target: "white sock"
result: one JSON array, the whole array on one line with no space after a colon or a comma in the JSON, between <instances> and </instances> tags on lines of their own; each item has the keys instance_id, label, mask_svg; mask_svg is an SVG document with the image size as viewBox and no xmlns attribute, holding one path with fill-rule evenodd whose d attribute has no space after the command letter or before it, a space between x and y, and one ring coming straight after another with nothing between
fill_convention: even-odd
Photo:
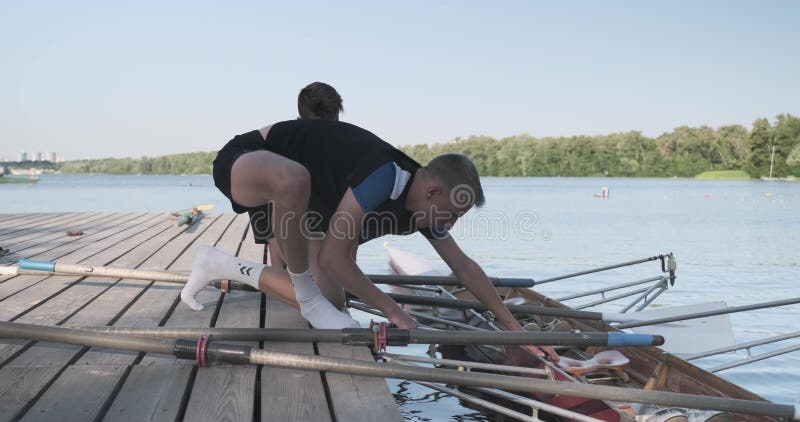
<instances>
[{"instance_id":1,"label":"white sock","mask_svg":"<svg viewBox=\"0 0 800 422\"><path fill-rule=\"evenodd\" d=\"M246 284L258 290L260 274L267 265L241 259L227 254L209 245L204 245L199 247L196 253L191 274L187 283L181 292L181 299L193 310L199 311L204 308L195 298L196 294L212 281L225 279Z\"/></svg>"},{"instance_id":2,"label":"white sock","mask_svg":"<svg viewBox=\"0 0 800 422\"><path fill-rule=\"evenodd\" d=\"M308 269L302 273L296 274L288 271L295 290L295 294L299 304L302 316L315 328L324 329L331 329L354 328L360 327L357 321L339 310L323 296L320 290L312 278Z\"/></svg>"},{"instance_id":3,"label":"white sock","mask_svg":"<svg viewBox=\"0 0 800 422\"><path fill-rule=\"evenodd\" d=\"M306 270L306 271L296 274L289 270L287 270L289 274L295 291L296 297L298 301L305 301L321 294L321 291L313 280L309 269Z\"/></svg>"}]
</instances>

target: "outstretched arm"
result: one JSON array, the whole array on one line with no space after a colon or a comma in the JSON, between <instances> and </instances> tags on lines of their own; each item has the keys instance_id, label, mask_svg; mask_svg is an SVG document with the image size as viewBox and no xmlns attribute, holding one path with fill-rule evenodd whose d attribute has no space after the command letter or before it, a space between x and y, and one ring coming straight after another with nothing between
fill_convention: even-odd
<instances>
[{"instance_id":1,"label":"outstretched arm","mask_svg":"<svg viewBox=\"0 0 800 422\"><path fill-rule=\"evenodd\" d=\"M517 331L524 330L519 323L501 300L497 291L481 267L461 250L451 235L448 234L442 238L428 240L452 271L458 280L482 303L495 315L496 319L506 330ZM529 349L540 356L546 353L554 360L558 361L558 356L552 347L546 347L538 348L530 345Z\"/></svg>"},{"instance_id":2,"label":"outstretched arm","mask_svg":"<svg viewBox=\"0 0 800 422\"><path fill-rule=\"evenodd\" d=\"M342 287L383 312L394 323L400 328L409 329L417 328L416 322L405 313L395 302L379 289L364 275L350 255L352 248L358 245L358 241L361 231L361 226L365 213L356 199L351 189L348 189L331 221L318 258L318 263L322 271L330 278L340 283Z\"/></svg>"}]
</instances>

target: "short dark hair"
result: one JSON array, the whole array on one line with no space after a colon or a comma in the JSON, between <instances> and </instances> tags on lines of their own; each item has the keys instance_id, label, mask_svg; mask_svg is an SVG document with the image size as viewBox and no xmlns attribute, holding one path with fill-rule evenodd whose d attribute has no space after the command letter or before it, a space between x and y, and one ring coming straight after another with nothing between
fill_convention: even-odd
<instances>
[{"instance_id":1,"label":"short dark hair","mask_svg":"<svg viewBox=\"0 0 800 422\"><path fill-rule=\"evenodd\" d=\"M425 167L425 169L444 183L450 191L451 200L457 204L465 205L470 202L479 207L485 204L485 196L480 181L479 175L475 166L467 156L459 154L444 154L433 158Z\"/></svg>"},{"instance_id":2,"label":"short dark hair","mask_svg":"<svg viewBox=\"0 0 800 422\"><path fill-rule=\"evenodd\" d=\"M342 98L334 88L326 83L318 82L313 82L302 89L298 96L298 111L301 119L309 119L338 120L339 113L343 111Z\"/></svg>"}]
</instances>

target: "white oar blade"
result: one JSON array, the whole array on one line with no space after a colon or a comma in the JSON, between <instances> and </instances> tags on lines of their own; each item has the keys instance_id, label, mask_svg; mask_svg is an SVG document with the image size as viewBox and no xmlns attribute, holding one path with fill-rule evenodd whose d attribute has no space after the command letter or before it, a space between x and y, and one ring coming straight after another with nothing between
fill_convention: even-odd
<instances>
[{"instance_id":1,"label":"white oar blade","mask_svg":"<svg viewBox=\"0 0 800 422\"><path fill-rule=\"evenodd\" d=\"M678 321L671 323L643 326L630 329L636 333L642 333L665 336L665 344L659 347L668 352L678 354L691 354L734 345L735 341L729 315L721 315L688 320ZM723 309L727 308L725 302L711 302L663 308L639 312L635 315L642 321Z\"/></svg>"},{"instance_id":2,"label":"white oar blade","mask_svg":"<svg viewBox=\"0 0 800 422\"><path fill-rule=\"evenodd\" d=\"M392 247L387 241L383 246L387 251L389 255L391 269L397 274L402 275L418 276L429 275L447 275L436 269L433 264L423 257Z\"/></svg>"}]
</instances>

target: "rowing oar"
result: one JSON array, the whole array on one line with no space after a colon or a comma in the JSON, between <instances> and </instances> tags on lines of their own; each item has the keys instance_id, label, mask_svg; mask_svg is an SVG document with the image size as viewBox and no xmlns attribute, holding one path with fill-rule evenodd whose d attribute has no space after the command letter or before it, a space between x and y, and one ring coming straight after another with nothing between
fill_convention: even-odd
<instances>
[{"instance_id":1,"label":"rowing oar","mask_svg":"<svg viewBox=\"0 0 800 422\"><path fill-rule=\"evenodd\" d=\"M597 268L589 270L572 273L560 276L542 279L537 281L538 284L542 284L588 274L604 271L651 261L660 260L661 262L662 272L669 272L670 285L674 285L675 277L676 263L672 252L655 256L636 260Z\"/></svg>"},{"instance_id":2,"label":"rowing oar","mask_svg":"<svg viewBox=\"0 0 800 422\"><path fill-rule=\"evenodd\" d=\"M450 286L462 286L462 284L455 276L420 276L398 275L367 275L374 284L397 285L427 285ZM536 283L533 279L527 278L506 278L488 277L495 287L526 288L533 287Z\"/></svg>"},{"instance_id":3,"label":"rowing oar","mask_svg":"<svg viewBox=\"0 0 800 422\"><path fill-rule=\"evenodd\" d=\"M69 264L52 261L46 261L23 259L18 262L17 267L9 266L0 266L0 275L72 275L110 277L179 283L187 283L189 274L154 270L143 270L124 268L100 266L89 266L77 264ZM400 285L428 285L459 286L462 284L453 276L409 276L387 275L367 275L375 284ZM493 277L489 279L498 287L532 287L535 283L533 279L515 278L499 278ZM252 287L240 283L230 282L229 289L255 291ZM217 281L215 287L220 287Z\"/></svg>"},{"instance_id":4,"label":"rowing oar","mask_svg":"<svg viewBox=\"0 0 800 422\"><path fill-rule=\"evenodd\" d=\"M621 324L615 327L620 329L667 323L676 321L680 321L703 318L712 316L729 314L753 310L785 306L800 303L800 298L791 298L782 300L732 307L714 310L667 317L641 321L634 321Z\"/></svg>"},{"instance_id":5,"label":"rowing oar","mask_svg":"<svg viewBox=\"0 0 800 422\"><path fill-rule=\"evenodd\" d=\"M548 316L579 319L600 320L607 322L620 322L639 321L642 319L629 315L614 313L608 313L585 311L579 311L571 309L509 304L507 306L511 312L533 315ZM489 310L482 302L436 297L429 297L391 293L387 293L392 299L401 304L408 304L461 309L471 309L481 311ZM352 299L356 296L347 295Z\"/></svg>"},{"instance_id":6,"label":"rowing oar","mask_svg":"<svg viewBox=\"0 0 800 422\"><path fill-rule=\"evenodd\" d=\"M105 334L120 335L131 335L155 338L195 338L205 335L210 335L216 340L245 341L328 342L366 346L383 344L387 346L405 346L412 344L479 345L538 345L586 347L593 346L618 347L625 346L656 346L664 344L664 338L659 335L594 332L572 333L555 333L511 331L476 332L472 331L409 330L393 328L382 328L377 324L370 328L324 329L281 329L204 327L200 328L143 328L101 327L81 328Z\"/></svg>"},{"instance_id":7,"label":"rowing oar","mask_svg":"<svg viewBox=\"0 0 800 422\"><path fill-rule=\"evenodd\" d=\"M560 382L534 378L442 369L300 354L269 351L242 345L208 342L207 338L199 340L163 340L121 335L110 336L92 331L4 322L0 322L0 337L21 338L31 340L76 344L90 347L111 348L172 355L178 358L196 360L200 366L207 362L262 365L296 369L342 373L375 377L403 379L460 385L495 388L523 392L552 394L593 399L655 404L659 405L762 415L800 420L800 406L758 401L696 395L566 382Z\"/></svg>"}]
</instances>

